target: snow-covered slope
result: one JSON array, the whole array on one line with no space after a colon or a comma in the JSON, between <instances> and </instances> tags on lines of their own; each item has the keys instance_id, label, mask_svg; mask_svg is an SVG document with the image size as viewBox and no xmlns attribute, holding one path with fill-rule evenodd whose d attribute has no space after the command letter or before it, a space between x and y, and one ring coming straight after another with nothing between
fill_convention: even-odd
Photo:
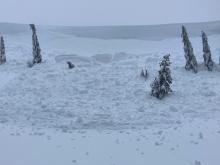
<instances>
[{"instance_id":1,"label":"snow-covered slope","mask_svg":"<svg viewBox=\"0 0 220 165\"><path fill-rule=\"evenodd\" d=\"M182 24L164 24L160 25L147 25L125 26L96 26L80 27L74 26L76 27L66 26L40 26L40 30L47 30L75 36L80 37L90 38L107 39L131 39L154 40L159 40L178 37L180 36L179 31ZM207 34L211 35L215 34L220 33L220 21L215 21L213 22L191 23L184 23L184 25L188 27L188 29L192 36L200 36L200 29L204 30ZM4 23L0 23L0 32L5 34L20 33L27 33L28 31L27 25L22 24Z\"/></svg>"},{"instance_id":2,"label":"snow-covered slope","mask_svg":"<svg viewBox=\"0 0 220 165\"><path fill-rule=\"evenodd\" d=\"M25 145L24 150L30 157L26 160L24 154L17 157L15 153L11 151L13 147L9 146L8 150L0 149L0 155L6 155L0 159L0 164L15 165L16 161L9 161L11 155L15 156L18 164L60 164L64 162L68 164L116 164L120 165L139 164L176 164L180 165L191 164L219 165L220 159L215 154L219 149L220 143L216 140L219 136L220 126L220 101L220 69L218 65L220 48L219 22L200 24L186 26L192 35L191 39L197 59L200 64L198 73L187 72L184 68L185 60L179 31L174 30L167 35L165 30L175 25L152 26L152 38L144 41L139 32L145 27L129 27L129 34L126 40L115 36L120 30L113 34L106 40L101 39L103 34L99 34L90 32L81 38L60 29L62 27L38 27L38 34L43 56L44 62L31 68L27 68L27 61L32 58L31 33L29 29L23 25L19 32L11 33L10 25L7 29L0 23L0 28L5 38L7 63L0 66L0 77L1 81L0 88L0 121L2 130L0 134L3 138L0 144L12 144L16 147L22 146L12 141L18 139ZM160 59L167 53L171 54L173 85L172 84L173 93L161 101L150 96L150 84L158 73ZM51 146L45 142L48 152L55 152L60 149L59 144L64 145L62 153L73 152L61 141L64 139L77 137L75 142L68 141L68 146L79 147L76 151L86 153L83 157L79 155L75 156L67 155L54 158L58 161L51 161L52 156L45 156L41 155L42 148L35 148L33 159L26 146L41 143L39 138L27 135L41 135L47 138L56 139ZM203 67L202 46L201 39L198 35L204 28L208 31L211 50L216 66L213 72L209 72ZM146 65L150 76L146 81L140 77L141 68ZM69 71L65 61L72 61L77 67ZM88 149L86 145L79 144L89 144L97 142L94 150ZM112 32L118 28L111 27L103 28L104 33L108 28ZM212 157L204 157L204 152L213 153ZM118 149L122 155L129 154L128 158L123 155L120 159L117 152ZM102 145L111 148L104 153ZM153 36L160 29L161 35ZM183 153L192 151L192 155ZM102 158L97 160L99 153ZM105 141L111 141L108 143L101 143ZM60 151L51 155L57 155ZM17 137L12 135L22 135Z\"/></svg>"}]
</instances>

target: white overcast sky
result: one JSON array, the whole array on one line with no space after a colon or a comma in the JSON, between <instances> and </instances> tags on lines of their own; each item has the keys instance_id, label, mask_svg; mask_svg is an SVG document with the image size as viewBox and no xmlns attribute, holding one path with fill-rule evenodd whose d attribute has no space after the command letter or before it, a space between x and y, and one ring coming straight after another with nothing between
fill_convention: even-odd
<instances>
[{"instance_id":1,"label":"white overcast sky","mask_svg":"<svg viewBox=\"0 0 220 165\"><path fill-rule=\"evenodd\" d=\"M0 0L0 22L32 23L50 25L138 25L142 24L146 25L151 24L156 24L190 22L198 22L220 20L220 0Z\"/></svg>"}]
</instances>

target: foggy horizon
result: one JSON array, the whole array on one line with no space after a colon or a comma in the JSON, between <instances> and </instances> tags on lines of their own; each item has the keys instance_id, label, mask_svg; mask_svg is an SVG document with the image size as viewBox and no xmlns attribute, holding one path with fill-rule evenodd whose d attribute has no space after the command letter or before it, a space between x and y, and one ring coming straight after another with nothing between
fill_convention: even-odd
<instances>
[{"instance_id":1,"label":"foggy horizon","mask_svg":"<svg viewBox=\"0 0 220 165\"><path fill-rule=\"evenodd\" d=\"M5 22L7 21L0 22L1 23L9 24L13 24L28 25L34 23L32 24L43 26L56 26L77 27L95 27L116 26L116 27L119 26L152 26L163 25L167 25L184 24L194 24L205 23L220 22L220 19L216 20L203 21L195 22L173 22L163 23L147 24L114 24L98 25L70 25L54 24L44 24L32 22Z\"/></svg>"},{"instance_id":2,"label":"foggy horizon","mask_svg":"<svg viewBox=\"0 0 220 165\"><path fill-rule=\"evenodd\" d=\"M110 1L104 0L95 0L91 1L87 0L62 0L64 1L56 0L46 0L48 1L40 0L37 1L33 0L21 0L15 4L14 0L9 0L1 3L2 8L0 11L0 22L26 24L33 23L41 25L51 25L74 26L109 26L132 25L152 25L165 24L190 23L211 22L220 20L220 2L217 0L193 0L195 1L187 0L183 1L169 0L165 1L159 0L151 0L147 1L143 0L130 1L122 0L114 0Z\"/></svg>"}]
</instances>

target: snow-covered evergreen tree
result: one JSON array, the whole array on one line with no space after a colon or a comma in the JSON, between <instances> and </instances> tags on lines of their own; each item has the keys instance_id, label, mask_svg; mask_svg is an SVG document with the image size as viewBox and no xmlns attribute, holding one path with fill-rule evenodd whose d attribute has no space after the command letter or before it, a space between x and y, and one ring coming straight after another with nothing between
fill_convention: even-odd
<instances>
[{"instance_id":1,"label":"snow-covered evergreen tree","mask_svg":"<svg viewBox=\"0 0 220 165\"><path fill-rule=\"evenodd\" d=\"M160 63L160 68L158 78L157 76L151 85L152 90L151 91L151 95L158 98L159 99L161 99L170 92L172 92L171 87L170 89L170 84L172 84L172 80L170 68L169 67L171 63L169 58L170 56L169 54L164 56L162 61Z\"/></svg>"},{"instance_id":2,"label":"snow-covered evergreen tree","mask_svg":"<svg viewBox=\"0 0 220 165\"><path fill-rule=\"evenodd\" d=\"M1 35L0 40L0 64L2 64L6 62L5 48L4 41L3 37Z\"/></svg>"},{"instance_id":3,"label":"snow-covered evergreen tree","mask_svg":"<svg viewBox=\"0 0 220 165\"><path fill-rule=\"evenodd\" d=\"M33 53L33 64L37 63L41 63L42 61L41 51L38 39L36 32L36 29L34 24L30 24L30 25L32 32L32 37Z\"/></svg>"},{"instance_id":4,"label":"snow-covered evergreen tree","mask_svg":"<svg viewBox=\"0 0 220 165\"><path fill-rule=\"evenodd\" d=\"M184 49L186 61L185 69L187 70L191 70L192 69L196 74L197 72L197 61L194 54L192 45L188 37L188 35L185 27L183 25L182 27L182 39L184 40L182 40L184 44Z\"/></svg>"},{"instance_id":5,"label":"snow-covered evergreen tree","mask_svg":"<svg viewBox=\"0 0 220 165\"><path fill-rule=\"evenodd\" d=\"M212 60L210 48L208 43L208 39L204 31L202 31L202 35L203 49L203 53L204 63L206 67L207 67L209 71L212 71L213 69L214 62Z\"/></svg>"}]
</instances>

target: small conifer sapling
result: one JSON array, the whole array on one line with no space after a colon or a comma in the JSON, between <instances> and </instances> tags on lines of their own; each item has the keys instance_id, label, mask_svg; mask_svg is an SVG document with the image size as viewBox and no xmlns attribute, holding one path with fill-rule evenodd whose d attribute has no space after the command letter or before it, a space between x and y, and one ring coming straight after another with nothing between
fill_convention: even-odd
<instances>
[{"instance_id":1,"label":"small conifer sapling","mask_svg":"<svg viewBox=\"0 0 220 165\"><path fill-rule=\"evenodd\" d=\"M155 79L151 85L151 95L159 99L161 99L165 97L169 92L172 92L172 90L170 86L172 84L172 80L170 68L169 67L171 63L169 57L170 57L169 53L168 55L165 55L160 63L160 67L159 74Z\"/></svg>"}]
</instances>

